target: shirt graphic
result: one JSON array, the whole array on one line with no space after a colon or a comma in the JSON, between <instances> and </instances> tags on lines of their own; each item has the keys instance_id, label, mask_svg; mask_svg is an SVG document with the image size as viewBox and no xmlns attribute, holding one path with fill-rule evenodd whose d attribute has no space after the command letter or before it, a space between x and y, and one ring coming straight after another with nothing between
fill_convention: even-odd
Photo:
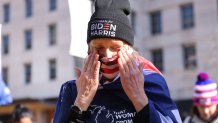
<instances>
[{"instance_id":1,"label":"shirt graphic","mask_svg":"<svg viewBox=\"0 0 218 123\"><path fill-rule=\"evenodd\" d=\"M112 110L114 111L108 109L104 106L91 105L89 110L88 113L88 119L90 118L94 120L89 120L86 122L92 121L96 121L93 123L104 123L102 122L111 123L133 123L133 120L132 120L136 113L137 112L130 112L126 109L121 110L117 111Z\"/></svg>"}]
</instances>

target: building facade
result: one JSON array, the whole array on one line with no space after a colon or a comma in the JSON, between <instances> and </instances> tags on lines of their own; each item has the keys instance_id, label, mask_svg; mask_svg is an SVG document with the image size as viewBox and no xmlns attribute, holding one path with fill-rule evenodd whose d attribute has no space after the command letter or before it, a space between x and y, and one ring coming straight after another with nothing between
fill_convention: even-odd
<instances>
[{"instance_id":1,"label":"building facade","mask_svg":"<svg viewBox=\"0 0 218 123\"><path fill-rule=\"evenodd\" d=\"M177 1L169 0L131 0L134 16L134 21L133 25L135 29L135 40L139 43L136 43L136 47L144 57L152 61L163 73L167 81L170 91L172 98L177 101L182 101L187 100L191 101L193 90L194 85L197 78L196 76L199 72L203 71L207 72L214 81L218 83L218 54L216 53L218 50L218 0L201 1L203 0L175 0Z\"/></svg>"},{"instance_id":2,"label":"building facade","mask_svg":"<svg viewBox=\"0 0 218 123\"><path fill-rule=\"evenodd\" d=\"M70 38L70 21L68 1L54 0L15 0L17 1L9 0L0 0L0 21L3 25L2 32L2 68L4 81L6 82L10 89L14 99L14 105L18 102L24 103L33 110L36 115L36 123L49 123L53 114L56 100L52 103L45 101L52 99L57 99L61 85L68 80L74 78L74 58L69 54ZM0 107L0 115L7 116L11 111L13 106L6 106L7 110L3 110L3 107Z\"/></svg>"}]
</instances>

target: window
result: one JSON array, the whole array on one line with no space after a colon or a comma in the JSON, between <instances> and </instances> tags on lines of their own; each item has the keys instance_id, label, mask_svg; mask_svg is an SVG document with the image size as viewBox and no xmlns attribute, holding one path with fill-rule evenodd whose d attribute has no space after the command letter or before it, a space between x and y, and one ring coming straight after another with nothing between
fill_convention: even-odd
<instances>
[{"instance_id":1,"label":"window","mask_svg":"<svg viewBox=\"0 0 218 123\"><path fill-rule=\"evenodd\" d=\"M28 84L31 82L31 64L25 64L24 68L25 66L25 83Z\"/></svg>"},{"instance_id":2,"label":"window","mask_svg":"<svg viewBox=\"0 0 218 123\"><path fill-rule=\"evenodd\" d=\"M8 84L8 68L7 67L3 67L2 70L3 81L4 81L7 86Z\"/></svg>"},{"instance_id":3,"label":"window","mask_svg":"<svg viewBox=\"0 0 218 123\"><path fill-rule=\"evenodd\" d=\"M54 24L50 25L49 26L49 45L55 45L56 43L56 39L57 41L56 37L57 39L57 32L56 25Z\"/></svg>"},{"instance_id":4,"label":"window","mask_svg":"<svg viewBox=\"0 0 218 123\"><path fill-rule=\"evenodd\" d=\"M197 66L196 52L195 45L183 45L183 52L184 66L185 69L195 69Z\"/></svg>"},{"instance_id":5,"label":"window","mask_svg":"<svg viewBox=\"0 0 218 123\"><path fill-rule=\"evenodd\" d=\"M28 50L32 48L32 31L30 30L26 30L25 33L25 48Z\"/></svg>"},{"instance_id":6,"label":"window","mask_svg":"<svg viewBox=\"0 0 218 123\"><path fill-rule=\"evenodd\" d=\"M8 23L10 20L10 5L9 4L5 4L3 7L4 17L3 23L4 21L4 23Z\"/></svg>"},{"instance_id":7,"label":"window","mask_svg":"<svg viewBox=\"0 0 218 123\"><path fill-rule=\"evenodd\" d=\"M216 7L217 11L217 15L218 13L218 0L216 0L216 4L217 8Z\"/></svg>"},{"instance_id":8,"label":"window","mask_svg":"<svg viewBox=\"0 0 218 123\"><path fill-rule=\"evenodd\" d=\"M218 0L216 0L216 6L217 18L218 16Z\"/></svg>"},{"instance_id":9,"label":"window","mask_svg":"<svg viewBox=\"0 0 218 123\"><path fill-rule=\"evenodd\" d=\"M135 12L131 12L130 19L132 28L135 34L136 28L136 13Z\"/></svg>"},{"instance_id":10,"label":"window","mask_svg":"<svg viewBox=\"0 0 218 123\"><path fill-rule=\"evenodd\" d=\"M73 56L74 62L74 66L81 69L83 68L84 58L79 57L75 56Z\"/></svg>"},{"instance_id":11,"label":"window","mask_svg":"<svg viewBox=\"0 0 218 123\"><path fill-rule=\"evenodd\" d=\"M55 59L51 59L50 61L49 59L49 76L50 80L52 80L56 79L56 60Z\"/></svg>"},{"instance_id":12,"label":"window","mask_svg":"<svg viewBox=\"0 0 218 123\"><path fill-rule=\"evenodd\" d=\"M24 1L26 2L26 17L31 17L32 15L32 0L28 0Z\"/></svg>"},{"instance_id":13,"label":"window","mask_svg":"<svg viewBox=\"0 0 218 123\"><path fill-rule=\"evenodd\" d=\"M152 50L152 61L155 66L161 71L163 71L164 70L163 65L163 54L162 49L158 49L156 50Z\"/></svg>"},{"instance_id":14,"label":"window","mask_svg":"<svg viewBox=\"0 0 218 123\"><path fill-rule=\"evenodd\" d=\"M49 0L49 7L50 11L52 11L56 10L57 6L57 0Z\"/></svg>"},{"instance_id":15,"label":"window","mask_svg":"<svg viewBox=\"0 0 218 123\"><path fill-rule=\"evenodd\" d=\"M183 30L184 29L188 29L194 27L194 18L193 5L191 4L187 4L182 6L181 7L181 11L182 25Z\"/></svg>"},{"instance_id":16,"label":"window","mask_svg":"<svg viewBox=\"0 0 218 123\"><path fill-rule=\"evenodd\" d=\"M152 35L160 34L162 31L162 27L161 12L159 11L154 12L150 13L150 30Z\"/></svg>"},{"instance_id":17,"label":"window","mask_svg":"<svg viewBox=\"0 0 218 123\"><path fill-rule=\"evenodd\" d=\"M4 35L3 38L3 54L5 54L5 55L9 53L9 36L8 35Z\"/></svg>"}]
</instances>

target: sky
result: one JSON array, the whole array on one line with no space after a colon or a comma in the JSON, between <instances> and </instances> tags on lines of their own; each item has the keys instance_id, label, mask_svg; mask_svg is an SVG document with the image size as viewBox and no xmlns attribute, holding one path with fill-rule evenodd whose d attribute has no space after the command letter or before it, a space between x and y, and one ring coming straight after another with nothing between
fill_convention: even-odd
<instances>
[{"instance_id":1,"label":"sky","mask_svg":"<svg viewBox=\"0 0 218 123\"><path fill-rule=\"evenodd\" d=\"M82 57L85 58L87 54L87 49L88 49L86 41L87 35L87 27L89 20L91 16L91 2L88 0L68 0L70 12L71 24L71 44L69 53L74 56Z\"/></svg>"}]
</instances>

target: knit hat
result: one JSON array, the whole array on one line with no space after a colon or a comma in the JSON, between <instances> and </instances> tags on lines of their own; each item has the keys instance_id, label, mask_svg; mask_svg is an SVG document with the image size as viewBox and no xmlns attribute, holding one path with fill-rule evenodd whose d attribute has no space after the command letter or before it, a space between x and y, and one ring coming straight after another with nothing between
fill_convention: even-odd
<instances>
[{"instance_id":1,"label":"knit hat","mask_svg":"<svg viewBox=\"0 0 218 123\"><path fill-rule=\"evenodd\" d=\"M202 72L198 74L196 84L195 82L194 92L195 90L193 98L194 105L205 105L218 104L217 88L217 84L213 81L210 79L209 78L208 74L204 72Z\"/></svg>"},{"instance_id":2,"label":"knit hat","mask_svg":"<svg viewBox=\"0 0 218 123\"><path fill-rule=\"evenodd\" d=\"M87 39L87 43L89 43L92 39L101 38L112 38L119 39L127 43L132 46L133 46L134 42L134 34L129 20L127 16L130 14L130 5L129 0L96 0L95 3L95 11L91 17L89 23L88 22Z\"/></svg>"}]
</instances>

